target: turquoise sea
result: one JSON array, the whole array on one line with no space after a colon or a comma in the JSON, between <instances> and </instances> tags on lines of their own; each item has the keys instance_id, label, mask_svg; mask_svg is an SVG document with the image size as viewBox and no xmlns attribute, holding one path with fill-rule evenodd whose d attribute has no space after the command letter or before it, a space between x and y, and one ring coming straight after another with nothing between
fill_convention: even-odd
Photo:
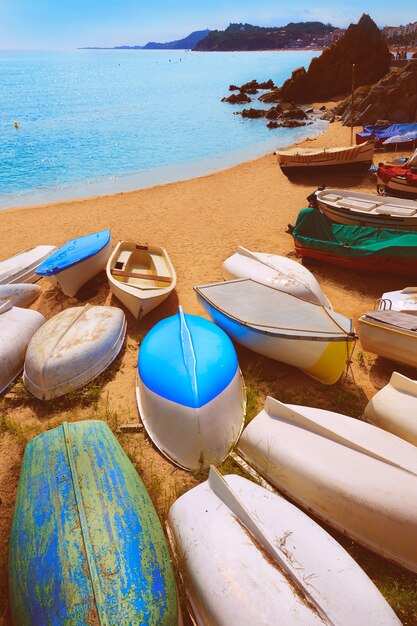
<instances>
[{"instance_id":1,"label":"turquoise sea","mask_svg":"<svg viewBox=\"0 0 417 626\"><path fill-rule=\"evenodd\" d=\"M315 53L301 51L277 52L201 53L186 51L80 51L67 52L0 51L0 207L19 206L54 200L117 192L201 175L263 154L317 132L325 123L319 123L305 128L268 130L264 120L246 120L232 114L238 107L219 102L227 94L229 83L241 84L254 78L260 81L272 78L278 86L300 65L307 65Z\"/></svg>"}]
</instances>

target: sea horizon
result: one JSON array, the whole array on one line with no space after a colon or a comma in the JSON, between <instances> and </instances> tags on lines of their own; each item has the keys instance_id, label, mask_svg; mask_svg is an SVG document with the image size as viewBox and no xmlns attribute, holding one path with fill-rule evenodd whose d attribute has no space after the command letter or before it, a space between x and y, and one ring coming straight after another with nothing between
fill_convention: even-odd
<instances>
[{"instance_id":1,"label":"sea horizon","mask_svg":"<svg viewBox=\"0 0 417 626\"><path fill-rule=\"evenodd\" d=\"M307 66L317 51L220 52L216 55L182 50L75 50L69 51L0 51L1 88L5 95L0 106L3 166L0 170L0 208L18 207L129 191L206 175L258 157L322 131L327 125L324 121L293 129L282 128L269 131L264 120L247 120L232 114L245 106L264 107L256 98L250 105L235 106L220 102L228 93L229 83L241 84L255 78L260 81L272 78L278 86L300 65Z\"/></svg>"}]
</instances>

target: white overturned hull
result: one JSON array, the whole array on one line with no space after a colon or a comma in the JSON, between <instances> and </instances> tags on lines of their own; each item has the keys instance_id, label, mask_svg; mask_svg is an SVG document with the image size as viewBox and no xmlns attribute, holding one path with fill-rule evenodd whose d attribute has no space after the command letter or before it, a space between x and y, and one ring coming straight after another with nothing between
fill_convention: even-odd
<instances>
[{"instance_id":1,"label":"white overturned hull","mask_svg":"<svg viewBox=\"0 0 417 626\"><path fill-rule=\"evenodd\" d=\"M55 246L42 245L18 254L4 261L0 262L0 285L20 283L33 283L41 279L35 272L36 268L56 250Z\"/></svg>"},{"instance_id":2,"label":"white overturned hull","mask_svg":"<svg viewBox=\"0 0 417 626\"><path fill-rule=\"evenodd\" d=\"M392 310L417 315L417 287L407 287L402 290L387 292L383 293L378 305L379 310Z\"/></svg>"},{"instance_id":3,"label":"white overturned hull","mask_svg":"<svg viewBox=\"0 0 417 626\"><path fill-rule=\"evenodd\" d=\"M0 394L4 391L22 371L27 348L31 339L38 329L44 324L45 320L44 316L36 311L28 310L13 306L11 302L0 303Z\"/></svg>"},{"instance_id":4,"label":"white overturned hull","mask_svg":"<svg viewBox=\"0 0 417 626\"><path fill-rule=\"evenodd\" d=\"M397 564L417 573L417 544L415 540L417 529L417 449L405 441L370 424L333 412L301 406L283 404L268 397L264 409L244 431L238 445L239 453L264 477L299 505L369 549Z\"/></svg>"},{"instance_id":5,"label":"white overturned hull","mask_svg":"<svg viewBox=\"0 0 417 626\"><path fill-rule=\"evenodd\" d=\"M137 244L133 242L121 241L117 245L107 264L106 272L110 287L114 294L136 318L140 319L163 302L176 287L176 272L165 249L159 246Z\"/></svg>"},{"instance_id":6,"label":"white overturned hull","mask_svg":"<svg viewBox=\"0 0 417 626\"><path fill-rule=\"evenodd\" d=\"M387 625L401 624L398 619L371 581L340 545L314 521L284 499L237 475L221 476L211 467L208 480L181 496L170 509L168 520L169 537L178 560L179 571L183 577L194 623L200 626L244 626L301 625L366 626L370 624Z\"/></svg>"},{"instance_id":7,"label":"white overturned hull","mask_svg":"<svg viewBox=\"0 0 417 626\"><path fill-rule=\"evenodd\" d=\"M358 321L358 331L361 345L364 350L370 352L399 363L412 367L417 368L417 319L413 316L399 312L386 310L370 312L360 317Z\"/></svg>"},{"instance_id":8,"label":"white overturned hull","mask_svg":"<svg viewBox=\"0 0 417 626\"><path fill-rule=\"evenodd\" d=\"M198 316L184 315L181 308L179 314L161 321L146 336L140 347L136 393L139 414L149 436L158 449L175 464L187 470L207 469L211 464L219 464L224 460L236 443L243 427L246 403L244 384L233 345L227 335L212 323Z\"/></svg>"},{"instance_id":9,"label":"white overturned hull","mask_svg":"<svg viewBox=\"0 0 417 626\"><path fill-rule=\"evenodd\" d=\"M28 347L25 360L23 381L28 390L40 400L49 400L64 395L88 383L104 371L116 357L122 348L126 331L126 320L122 310L114 307L87 305L80 307L74 307L66 309L49 320L33 337Z\"/></svg>"},{"instance_id":10,"label":"white overturned hull","mask_svg":"<svg viewBox=\"0 0 417 626\"><path fill-rule=\"evenodd\" d=\"M361 193L348 190L333 189L329 188L316 192L316 201L319 209L332 221L341 224L367 226L379 228L413 230L417 230L417 202L410 200L400 200L396 198L380 196L373 194Z\"/></svg>"},{"instance_id":11,"label":"white overturned hull","mask_svg":"<svg viewBox=\"0 0 417 626\"><path fill-rule=\"evenodd\" d=\"M393 372L389 383L378 392L368 403L364 412L364 419L370 423L392 433L414 445L417 446L417 381L412 380L402 375L397 372Z\"/></svg>"},{"instance_id":12,"label":"white overturned hull","mask_svg":"<svg viewBox=\"0 0 417 626\"><path fill-rule=\"evenodd\" d=\"M249 251L243 247L239 246L238 251L224 262L222 272L225 280L242 279L249 278L261 283L285 292L307 301L327 307L332 308L330 303L313 274L306 268L292 259L277 255Z\"/></svg>"},{"instance_id":13,"label":"white overturned hull","mask_svg":"<svg viewBox=\"0 0 417 626\"><path fill-rule=\"evenodd\" d=\"M32 284L20 283L15 284L0 285L0 304L8 300L14 305L12 306L26 307L33 303L39 296L42 290L40 286Z\"/></svg>"}]
</instances>

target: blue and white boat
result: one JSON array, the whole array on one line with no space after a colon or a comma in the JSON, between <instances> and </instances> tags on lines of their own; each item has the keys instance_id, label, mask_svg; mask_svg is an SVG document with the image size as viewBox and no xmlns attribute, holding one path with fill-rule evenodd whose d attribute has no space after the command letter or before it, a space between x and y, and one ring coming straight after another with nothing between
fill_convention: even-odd
<instances>
[{"instance_id":1,"label":"blue and white boat","mask_svg":"<svg viewBox=\"0 0 417 626\"><path fill-rule=\"evenodd\" d=\"M35 273L39 276L46 277L52 284L57 286L69 297L74 296L81 287L104 268L111 253L111 231L107 229L68 241L37 268Z\"/></svg>"},{"instance_id":2,"label":"blue and white boat","mask_svg":"<svg viewBox=\"0 0 417 626\"><path fill-rule=\"evenodd\" d=\"M147 334L140 347L138 365L137 402L142 421L151 439L161 452L177 465L188 470L202 469L223 461L237 441L243 427L246 404L244 384L234 347L227 334L210 321L198 316L184 314L180 306L178 314L161 321Z\"/></svg>"}]
</instances>

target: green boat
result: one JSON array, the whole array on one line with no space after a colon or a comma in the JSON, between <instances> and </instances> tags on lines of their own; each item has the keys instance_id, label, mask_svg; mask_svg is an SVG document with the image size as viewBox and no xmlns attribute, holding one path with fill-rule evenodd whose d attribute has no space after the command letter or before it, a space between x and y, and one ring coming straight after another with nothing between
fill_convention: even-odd
<instances>
[{"instance_id":1,"label":"green boat","mask_svg":"<svg viewBox=\"0 0 417 626\"><path fill-rule=\"evenodd\" d=\"M67 626L106 625L129 626L142 624L160 626L173 626L179 623L176 587L165 537L156 512L145 488L133 466L107 425L100 421L84 421L62 425L37 437L26 446L17 495L10 542L9 580L12 615L15 626Z\"/></svg>"}]
</instances>

